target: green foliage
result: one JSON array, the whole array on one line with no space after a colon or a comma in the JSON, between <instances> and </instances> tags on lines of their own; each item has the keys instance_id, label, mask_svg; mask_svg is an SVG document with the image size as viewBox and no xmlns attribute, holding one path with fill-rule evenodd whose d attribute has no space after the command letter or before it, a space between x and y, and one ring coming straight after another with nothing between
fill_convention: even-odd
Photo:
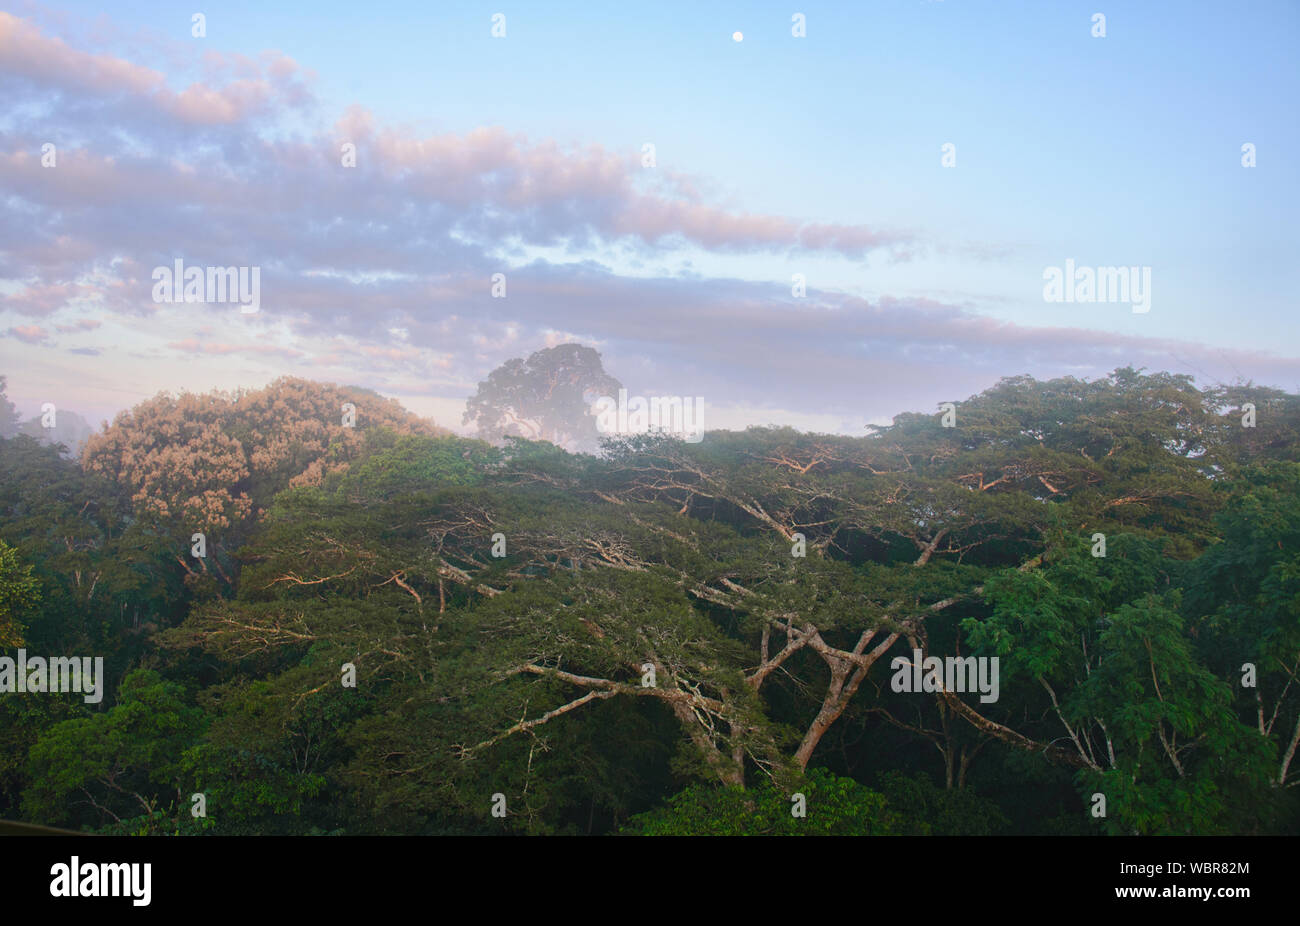
<instances>
[{"instance_id":1,"label":"green foliage","mask_svg":"<svg viewBox=\"0 0 1300 926\"><path fill-rule=\"evenodd\" d=\"M32 575L32 566L19 562L18 551L0 540L0 647L14 647L22 645L23 626L21 620L24 612L30 609L39 601L40 595L37 581Z\"/></svg>"},{"instance_id":2,"label":"green foliage","mask_svg":"<svg viewBox=\"0 0 1300 926\"><path fill-rule=\"evenodd\" d=\"M419 435L404 435L397 438L393 446L375 453L347 471L339 490L346 496L362 495L368 499L388 500L402 493L478 485L483 481L483 469L495 461L497 454L487 445L450 437L433 438Z\"/></svg>"},{"instance_id":3,"label":"green foliage","mask_svg":"<svg viewBox=\"0 0 1300 926\"><path fill-rule=\"evenodd\" d=\"M747 789L694 785L668 799L666 806L635 816L624 830L626 834L679 836L684 835L734 836L757 835L821 835L826 836L899 835L904 822L888 806L884 796L848 778L839 777L815 768L793 786L798 790L789 793L769 783ZM796 793L804 795L806 816L794 816Z\"/></svg>"},{"instance_id":4,"label":"green foliage","mask_svg":"<svg viewBox=\"0 0 1300 926\"><path fill-rule=\"evenodd\" d=\"M121 684L116 705L104 713L63 721L46 730L31 749L28 760L30 785L24 794L23 807L27 817L55 823L71 823L83 818L85 808L93 808L117 820L132 810L151 814L159 807L158 790L175 789L185 752L206 724L201 711L186 704L183 688L148 669L130 673Z\"/></svg>"},{"instance_id":5,"label":"green foliage","mask_svg":"<svg viewBox=\"0 0 1300 926\"><path fill-rule=\"evenodd\" d=\"M927 774L909 776L899 771L892 771L881 777L880 788L892 813L896 815L902 833L908 835L976 836L999 835L1006 831L1011 823L997 804L967 788L946 788L938 786Z\"/></svg>"},{"instance_id":6,"label":"green foliage","mask_svg":"<svg viewBox=\"0 0 1300 926\"><path fill-rule=\"evenodd\" d=\"M1008 379L958 405L955 429L930 414L902 414L864 439L769 428L711 433L698 445L649 434L604 441L600 456L568 453L555 442L591 440L588 392L618 389L583 348L508 364L485 384L473 407L489 444L439 434L372 394L287 380L258 394L157 399L93 440L87 469L24 437L0 441L0 616L20 617L29 651L104 654L109 679L125 678L100 706L72 697L0 698L0 812L113 833L629 833L696 834L1293 833L1300 831L1294 740L1300 721L1300 484L1293 397L1250 387L1199 392L1188 378L1122 369L1098 381ZM913 653L999 658L1001 698L892 691L889 665ZM214 556L195 565L176 509L195 504L215 520ZM1276 432L1244 435L1236 419L1247 400L1267 408ZM365 428L336 427L336 398L357 400ZM1092 794L1107 796L1107 818L1089 817ZM207 796L207 818L189 815L193 793ZM806 795L807 818L790 816L793 792ZM1106 535L1106 556L1093 555L1093 534Z\"/></svg>"}]
</instances>

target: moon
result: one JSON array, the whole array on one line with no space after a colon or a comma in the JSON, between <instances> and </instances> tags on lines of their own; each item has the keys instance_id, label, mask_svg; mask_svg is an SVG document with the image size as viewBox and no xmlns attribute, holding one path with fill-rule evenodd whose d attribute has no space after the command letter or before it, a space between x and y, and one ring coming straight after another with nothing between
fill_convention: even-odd
<instances>
[{"instance_id":1,"label":"moon","mask_svg":"<svg viewBox=\"0 0 1300 926\"><path fill-rule=\"evenodd\" d=\"M735 42L739 42L743 41L743 34L738 31L734 32L732 37Z\"/></svg>"}]
</instances>

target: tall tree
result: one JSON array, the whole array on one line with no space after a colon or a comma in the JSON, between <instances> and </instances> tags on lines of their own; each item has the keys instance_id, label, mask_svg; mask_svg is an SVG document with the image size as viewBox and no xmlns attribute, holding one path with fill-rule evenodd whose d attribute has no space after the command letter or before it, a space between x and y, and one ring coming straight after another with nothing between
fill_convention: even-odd
<instances>
[{"instance_id":1,"label":"tall tree","mask_svg":"<svg viewBox=\"0 0 1300 926\"><path fill-rule=\"evenodd\" d=\"M160 537L173 549L173 560L194 580L208 573L209 565L229 585L229 554L244 538L248 525L279 491L291 485L318 484L327 472L344 470L364 449L366 433L383 427L402 433L434 433L439 429L369 390L283 378L263 389L236 393L161 395L124 412L104 431L91 437L83 450L86 470L113 479L131 501L140 529ZM191 536L203 532L209 552L205 558L190 557Z\"/></svg>"},{"instance_id":2,"label":"tall tree","mask_svg":"<svg viewBox=\"0 0 1300 926\"><path fill-rule=\"evenodd\" d=\"M535 352L526 359L518 358L507 361L491 373L468 401L463 422L475 425L479 438L495 442L510 436L544 440L571 450L595 450L600 440L591 406L602 396L616 397L622 383L604 371L599 353L590 347L569 343Z\"/></svg>"}]
</instances>

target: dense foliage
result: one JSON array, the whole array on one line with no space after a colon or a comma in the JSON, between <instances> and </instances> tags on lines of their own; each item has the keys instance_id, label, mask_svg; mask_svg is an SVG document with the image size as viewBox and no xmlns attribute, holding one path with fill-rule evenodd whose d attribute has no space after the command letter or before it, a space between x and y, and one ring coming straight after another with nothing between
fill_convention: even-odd
<instances>
[{"instance_id":1,"label":"dense foliage","mask_svg":"<svg viewBox=\"0 0 1300 926\"><path fill-rule=\"evenodd\" d=\"M0 694L0 817L122 833L716 833L721 834L1300 833L1300 397L1248 386L1199 391L1187 377L1123 370L1095 382L1012 378L958 405L953 428L936 415L907 414L859 439L770 428L710 433L696 445L650 435L610 441L594 456L505 435L502 446L448 436L373 395L289 379L243 396L161 397L138 407L88 442L81 464L20 434L0 443L0 652L104 656L109 689L100 704L72 695ZM1000 693L895 690L893 663L923 656L999 658ZM207 534L207 559L192 555L192 533ZM355 427L339 423L344 402L356 405Z\"/></svg>"}]
</instances>

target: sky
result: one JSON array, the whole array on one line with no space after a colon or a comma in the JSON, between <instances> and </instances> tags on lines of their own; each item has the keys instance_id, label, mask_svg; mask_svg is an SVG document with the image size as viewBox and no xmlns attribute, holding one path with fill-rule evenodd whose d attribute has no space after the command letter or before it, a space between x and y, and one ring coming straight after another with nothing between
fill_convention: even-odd
<instances>
[{"instance_id":1,"label":"sky","mask_svg":"<svg viewBox=\"0 0 1300 926\"><path fill-rule=\"evenodd\" d=\"M1296 325L1300 4L989 2L914 0L843 3L492 3L128 4L0 2L0 365L11 399L30 416L47 401L97 422L161 391L257 388L284 374L372 388L455 430L475 385L503 361L571 340L594 346L631 394L702 397L707 428L787 423L805 430L860 434L866 425L968 397L1011 375L1098 377L1125 365L1193 374L1201 385L1243 380L1300 390L1300 325ZM183 266L257 268L261 286L257 313L228 302L156 302L155 269ZM1045 299L1051 269L1124 267L1149 283L1148 299Z\"/></svg>"}]
</instances>

